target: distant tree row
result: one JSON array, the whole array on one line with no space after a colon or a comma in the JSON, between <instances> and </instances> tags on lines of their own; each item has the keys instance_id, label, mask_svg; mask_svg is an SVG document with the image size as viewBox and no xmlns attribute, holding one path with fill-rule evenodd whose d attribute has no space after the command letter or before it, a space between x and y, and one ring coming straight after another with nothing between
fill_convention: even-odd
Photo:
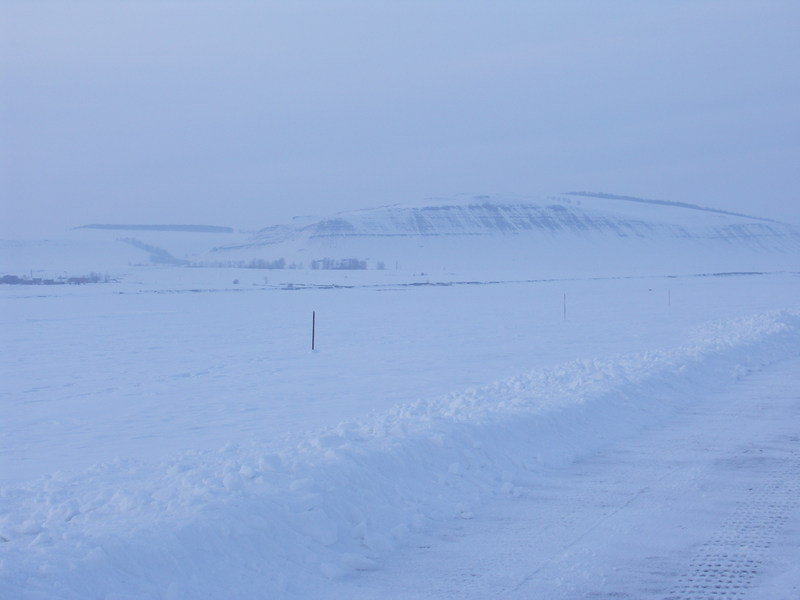
<instances>
[{"instance_id":1,"label":"distant tree row","mask_svg":"<svg viewBox=\"0 0 800 600\"><path fill-rule=\"evenodd\" d=\"M93 283L108 283L112 280L108 274L104 274L97 272L90 272L90 274L78 276L61 276L53 278L27 277L28 276L6 275L0 276L0 284L21 285L75 285Z\"/></svg>"},{"instance_id":2,"label":"distant tree row","mask_svg":"<svg viewBox=\"0 0 800 600\"><path fill-rule=\"evenodd\" d=\"M367 268L367 262L356 258L338 259L322 258L324 259L312 260L311 263L311 268L314 270L364 270Z\"/></svg>"},{"instance_id":3,"label":"distant tree row","mask_svg":"<svg viewBox=\"0 0 800 600\"><path fill-rule=\"evenodd\" d=\"M270 269L268 270L285 269L303 269L303 263L287 263L283 257L275 260L255 259L248 261L241 260L235 261L231 260L225 261L201 261L193 263L192 266L200 267L223 268Z\"/></svg>"},{"instance_id":4,"label":"distant tree row","mask_svg":"<svg viewBox=\"0 0 800 600\"><path fill-rule=\"evenodd\" d=\"M272 270L289 269L304 269L304 263L289 263L282 257L275 260L257 259L252 259L248 261L240 260L216 261L199 261L191 264L196 267L264 269ZM364 270L368 268L367 261L355 258L336 259L328 258L311 260L310 265L311 270ZM385 269L384 261L376 261L375 269L381 270Z\"/></svg>"}]
</instances>

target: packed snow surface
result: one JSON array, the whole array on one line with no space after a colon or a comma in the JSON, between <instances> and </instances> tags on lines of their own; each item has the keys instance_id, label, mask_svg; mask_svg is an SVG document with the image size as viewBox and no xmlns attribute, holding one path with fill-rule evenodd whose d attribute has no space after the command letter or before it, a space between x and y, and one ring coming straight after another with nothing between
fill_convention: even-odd
<instances>
[{"instance_id":1,"label":"packed snow surface","mask_svg":"<svg viewBox=\"0 0 800 600\"><path fill-rule=\"evenodd\" d=\"M800 354L799 278L792 273L621 278L462 285L419 285L338 275L338 286L214 282L215 272L164 268L142 271L142 282L52 287L7 286L2 290L3 368L2 487L0 491L0 584L7 598L186 598L321 597L365 593L360 579L459 519L479 522L482 511L500 501L524 501L534 520L537 508L530 496L555 468L568 471L575 460L681 414L690 414L707 395L753 372ZM310 351L311 311L316 311L316 351Z\"/></svg>"}]
</instances>

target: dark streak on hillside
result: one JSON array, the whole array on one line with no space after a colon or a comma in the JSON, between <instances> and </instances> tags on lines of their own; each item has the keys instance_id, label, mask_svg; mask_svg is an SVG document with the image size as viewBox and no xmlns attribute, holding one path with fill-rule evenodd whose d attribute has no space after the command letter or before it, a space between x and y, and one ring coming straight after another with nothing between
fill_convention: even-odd
<instances>
[{"instance_id":1,"label":"dark streak on hillside","mask_svg":"<svg viewBox=\"0 0 800 600\"><path fill-rule=\"evenodd\" d=\"M119 241L129 244L137 248L145 251L149 253L151 262L154 264L175 265L185 265L189 262L183 259L179 259L170 254L167 250L156 246L144 243L134 238L120 238Z\"/></svg>"},{"instance_id":2,"label":"dark streak on hillside","mask_svg":"<svg viewBox=\"0 0 800 600\"><path fill-rule=\"evenodd\" d=\"M226 227L202 225L177 225L173 224L159 225L129 224L131 225L119 224L89 224L77 227L74 229L90 229L113 230L142 231L158 231L181 232L210 233L233 233L234 229L230 227Z\"/></svg>"},{"instance_id":3,"label":"dark streak on hillside","mask_svg":"<svg viewBox=\"0 0 800 600\"><path fill-rule=\"evenodd\" d=\"M629 196L595 192L566 192L562 195L607 199L668 206L702 211L732 216L743 217L755 220L776 223L781 223L772 219L754 216L746 214L701 206L689 203L640 198Z\"/></svg>"}]
</instances>

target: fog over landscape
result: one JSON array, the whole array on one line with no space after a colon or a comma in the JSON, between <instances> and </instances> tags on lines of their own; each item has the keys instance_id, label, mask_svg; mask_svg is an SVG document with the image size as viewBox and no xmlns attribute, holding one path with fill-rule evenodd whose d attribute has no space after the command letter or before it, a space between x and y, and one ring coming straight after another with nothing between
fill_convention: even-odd
<instances>
[{"instance_id":1,"label":"fog over landscape","mask_svg":"<svg viewBox=\"0 0 800 600\"><path fill-rule=\"evenodd\" d=\"M8 1L0 4L0 593L3 600L254 600L632 599L639 600L798 600L800 592L800 206L797 200L800 127L800 4L793 0L601 1L354 0Z\"/></svg>"},{"instance_id":2,"label":"fog over landscape","mask_svg":"<svg viewBox=\"0 0 800 600\"><path fill-rule=\"evenodd\" d=\"M251 228L282 222L296 215L317 215L460 193L542 194L586 190L696 203L799 223L797 159L800 119L797 112L800 8L795 1L601 2L356 1L108 2L26 2L11 0L0 6L2 25L1 97L3 238L36 237L87 223L199 223Z\"/></svg>"}]
</instances>

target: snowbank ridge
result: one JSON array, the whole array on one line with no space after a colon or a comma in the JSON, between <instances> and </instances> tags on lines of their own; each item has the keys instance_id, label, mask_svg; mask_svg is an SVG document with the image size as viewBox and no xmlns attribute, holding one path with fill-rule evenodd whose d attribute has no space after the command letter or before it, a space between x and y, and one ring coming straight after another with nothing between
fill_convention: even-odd
<instances>
[{"instance_id":1,"label":"snowbank ridge","mask_svg":"<svg viewBox=\"0 0 800 600\"><path fill-rule=\"evenodd\" d=\"M443 520L469 517L492 496L522 494L537 483L537 474L596 446L615 432L633 429L691 404L692 393L800 352L800 311L782 311L708 324L682 347L663 351L572 362L430 401L406 404L361 421L344 423L300 440L273 445L229 446L218 452L186 454L154 466L123 461L99 466L80 476L57 475L20 487L0 490L0 586L7 598L238 598L299 596L315 578L340 578L359 570L377 568L381 556Z\"/></svg>"}]
</instances>

